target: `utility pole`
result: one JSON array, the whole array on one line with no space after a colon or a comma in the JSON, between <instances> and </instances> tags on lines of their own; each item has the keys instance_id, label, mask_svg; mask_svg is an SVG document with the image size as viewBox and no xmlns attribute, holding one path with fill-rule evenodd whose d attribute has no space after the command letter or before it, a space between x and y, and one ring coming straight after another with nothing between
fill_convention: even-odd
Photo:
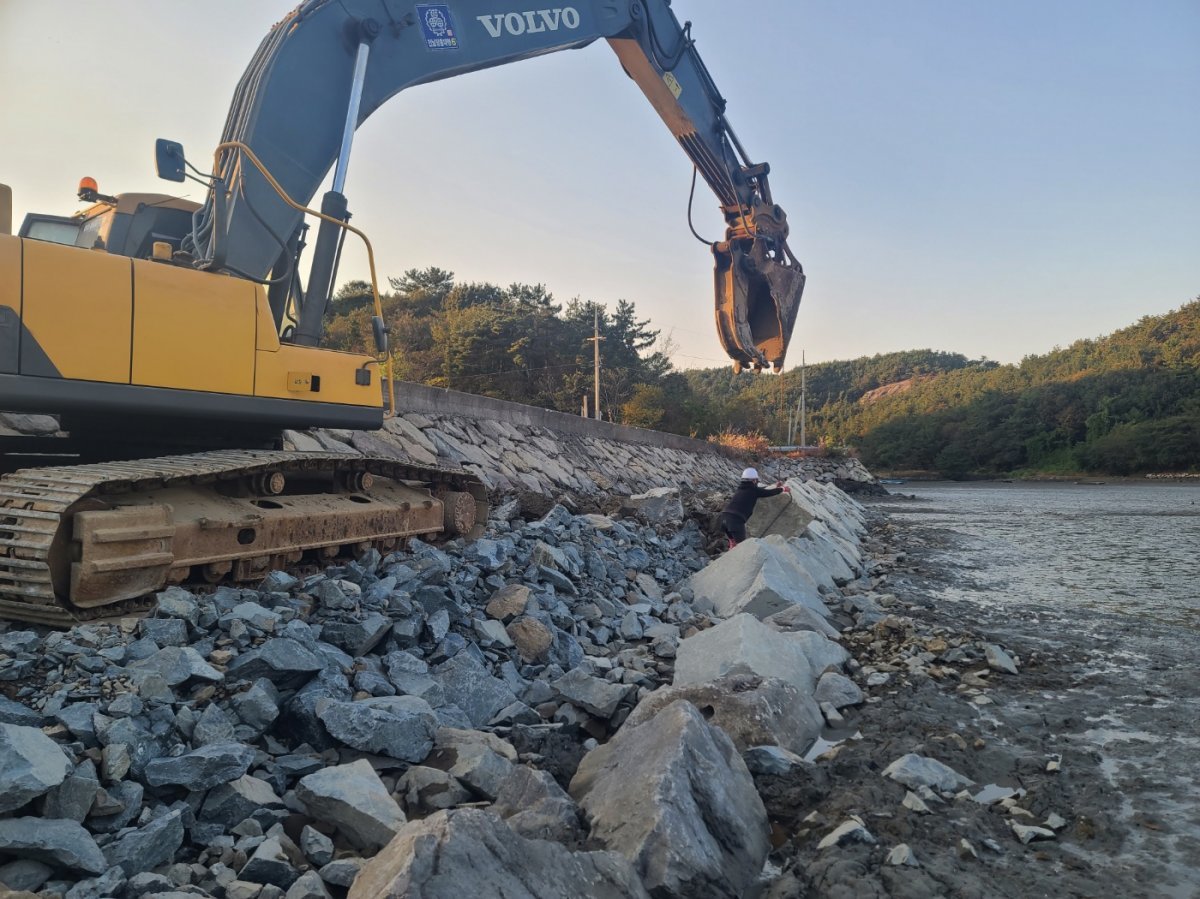
<instances>
[{"instance_id":1,"label":"utility pole","mask_svg":"<svg viewBox=\"0 0 1200 899\"><path fill-rule=\"evenodd\" d=\"M802 349L801 384L801 401L800 422L801 446L807 446L806 435L806 379L805 356Z\"/></svg>"},{"instance_id":2,"label":"utility pole","mask_svg":"<svg viewBox=\"0 0 1200 899\"><path fill-rule=\"evenodd\" d=\"M599 334L599 309L598 304L594 304L594 336L588 339L594 343L594 418L598 421L602 418L600 403L600 341L604 339Z\"/></svg>"}]
</instances>

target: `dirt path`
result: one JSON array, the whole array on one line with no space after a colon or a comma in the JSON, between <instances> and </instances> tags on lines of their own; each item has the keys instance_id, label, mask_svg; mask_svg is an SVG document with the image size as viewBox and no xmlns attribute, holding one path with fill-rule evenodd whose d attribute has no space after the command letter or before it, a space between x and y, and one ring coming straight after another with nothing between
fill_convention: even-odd
<instances>
[{"instance_id":1,"label":"dirt path","mask_svg":"<svg viewBox=\"0 0 1200 899\"><path fill-rule=\"evenodd\" d=\"M781 844L774 857L784 871L769 897L1166 897L1200 897L1200 797L1194 773L1200 768L1200 708L1196 634L1125 616L1090 614L1085 622L1060 610L972 593L973 572L950 563L957 538L949 531L880 519L874 525L874 552L887 563L877 590L897 598L883 621L857 629L851 637L859 663L888 675L888 683L868 690L869 702L846 713L846 739L805 773L761 781ZM928 814L902 806L907 788L881 775L884 768L907 752L932 757L976 781L969 794L989 784L1024 790L1008 804L978 802L965 795L927 802ZM818 841L854 814L876 841L818 849ZM1018 675L987 670L982 643L998 643L1021 662ZM887 854L900 842L910 846L919 867L888 865ZM1054 831L1054 838L1021 843L1012 823ZM942 592L951 585L959 599L947 600Z\"/></svg>"}]
</instances>

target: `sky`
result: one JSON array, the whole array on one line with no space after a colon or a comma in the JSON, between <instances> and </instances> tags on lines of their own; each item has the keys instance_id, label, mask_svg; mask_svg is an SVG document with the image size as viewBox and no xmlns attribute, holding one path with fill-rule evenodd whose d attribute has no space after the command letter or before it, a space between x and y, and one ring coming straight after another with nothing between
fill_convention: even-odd
<instances>
[{"instance_id":1,"label":"sky","mask_svg":"<svg viewBox=\"0 0 1200 899\"><path fill-rule=\"evenodd\" d=\"M773 195L789 215L791 247L809 275L787 362L817 362L926 347L1011 363L1166 312L1200 295L1200 3L1195 0L842 0L673 0L728 103L727 116L752 158L770 162ZM711 255L687 230L690 163L604 43L411 89L392 99L357 131L345 190L355 222L373 238L381 277L431 265L452 270L460 281L544 283L559 300L631 301L670 341L678 368L726 365L713 322ZM177 190L154 177L153 146L158 136L182 141L192 161L206 160L218 140L234 86L264 34L290 7L287 1L0 0L0 180L13 188L16 222L28 211L70 214L79 177L94 176L103 192ZM693 219L702 236L720 237L722 217L701 181ZM365 255L349 250L339 280L366 276Z\"/></svg>"}]
</instances>

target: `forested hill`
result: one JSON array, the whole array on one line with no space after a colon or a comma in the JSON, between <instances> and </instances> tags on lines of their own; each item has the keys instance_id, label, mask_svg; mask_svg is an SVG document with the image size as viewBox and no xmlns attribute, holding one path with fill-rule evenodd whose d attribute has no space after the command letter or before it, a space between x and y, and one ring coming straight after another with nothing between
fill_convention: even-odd
<instances>
[{"instance_id":1,"label":"forested hill","mask_svg":"<svg viewBox=\"0 0 1200 899\"><path fill-rule=\"evenodd\" d=\"M956 477L1024 470L1120 473L1200 469L1200 299L1164 315L1150 317L1105 337L1084 340L1011 366L927 348L810 365L805 368L808 442L855 447L869 466L881 470L928 470ZM799 429L788 430L801 393L801 371L795 367L780 376L732 372L729 368L675 371L669 362L670 346L630 302L619 301L612 310L577 298L561 304L540 285L459 283L450 272L430 267L393 278L383 300L398 378L575 413L592 393L593 329L597 311L602 342L601 409L605 419L701 437L725 431L764 434L772 443L799 442ZM333 348L370 351L372 312L368 284L350 281L337 292L327 333Z\"/></svg>"},{"instance_id":2,"label":"forested hill","mask_svg":"<svg viewBox=\"0 0 1200 899\"><path fill-rule=\"evenodd\" d=\"M1200 299L1164 315L1149 317L1103 338L1081 340L1043 355L1026 357L1019 365L972 365L915 381L908 390L865 402L848 394L823 406L816 417L818 432L857 447L867 465L884 470L933 469L952 476L1020 471L1129 473L1200 470Z\"/></svg>"}]
</instances>

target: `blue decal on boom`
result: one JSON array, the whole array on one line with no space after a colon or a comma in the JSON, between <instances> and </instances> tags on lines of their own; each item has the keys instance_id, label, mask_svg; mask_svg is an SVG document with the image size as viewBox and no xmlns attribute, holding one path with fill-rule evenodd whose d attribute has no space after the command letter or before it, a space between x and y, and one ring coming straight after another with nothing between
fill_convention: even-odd
<instances>
[{"instance_id":1,"label":"blue decal on boom","mask_svg":"<svg viewBox=\"0 0 1200 899\"><path fill-rule=\"evenodd\" d=\"M443 4L416 4L416 10L427 47L433 50L460 49L449 6Z\"/></svg>"}]
</instances>

